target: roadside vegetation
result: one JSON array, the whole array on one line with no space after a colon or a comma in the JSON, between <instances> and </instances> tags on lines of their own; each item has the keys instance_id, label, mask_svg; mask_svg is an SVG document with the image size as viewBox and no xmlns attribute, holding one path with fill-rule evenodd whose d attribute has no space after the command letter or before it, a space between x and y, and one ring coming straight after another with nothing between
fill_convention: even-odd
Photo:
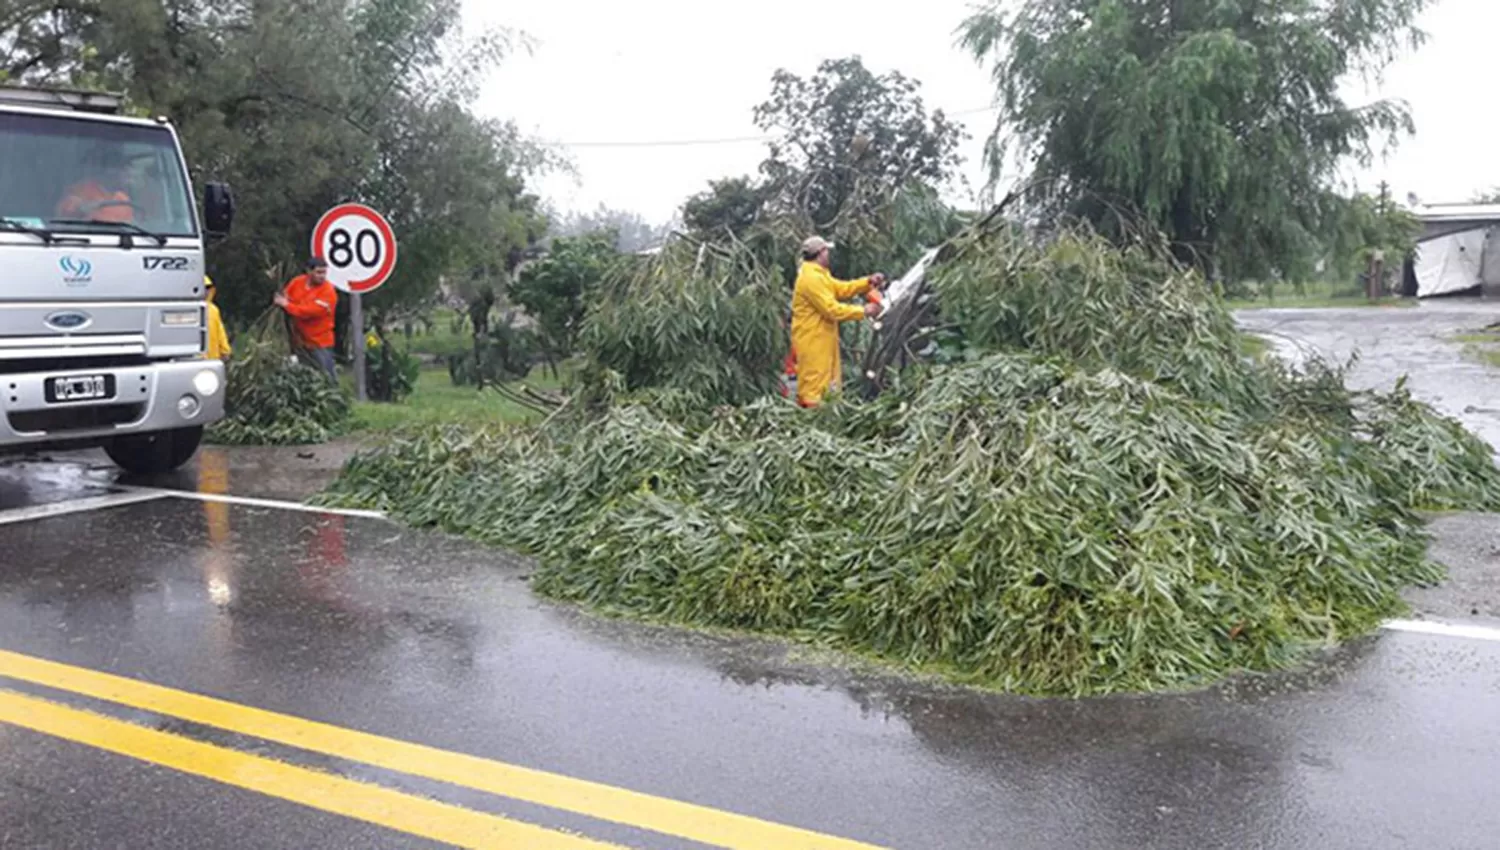
<instances>
[{"instance_id":1,"label":"roadside vegetation","mask_svg":"<svg viewBox=\"0 0 1500 850\"><path fill-rule=\"evenodd\" d=\"M382 340L367 352L367 377L371 400L355 402L352 376L345 372L337 385L328 382L321 373L292 356L280 315L268 312L257 324L242 334L230 363L226 418L209 429L207 436L211 442L233 445L297 445L320 443L344 436L368 436L402 431L421 426L445 423L482 426L532 422L543 414L523 401L525 391L557 392L569 372L566 366L557 375L540 365L529 376L497 386L456 386L446 366L423 365L416 355L408 354L400 340Z\"/></svg>"},{"instance_id":2,"label":"roadside vegetation","mask_svg":"<svg viewBox=\"0 0 1500 850\"><path fill-rule=\"evenodd\" d=\"M544 415L495 390L454 386L445 368L423 368L411 394L400 405L371 401L354 403L351 431L362 434L383 434L431 425L450 424L471 427L484 427L535 422ZM545 369L539 368L531 377L510 384L511 392L519 392L526 386L544 390L556 390L560 384Z\"/></svg>"},{"instance_id":3,"label":"roadside vegetation","mask_svg":"<svg viewBox=\"0 0 1500 850\"><path fill-rule=\"evenodd\" d=\"M343 388L331 383L318 370L292 357L284 316L277 310L267 310L236 342L233 355L227 366L226 416L207 430L205 437L209 442L230 445L296 445L325 442L347 432L351 424L352 396Z\"/></svg>"},{"instance_id":4,"label":"roadside vegetation","mask_svg":"<svg viewBox=\"0 0 1500 850\"><path fill-rule=\"evenodd\" d=\"M1454 336L1453 341L1462 345L1464 355L1470 359L1488 366L1500 368L1500 328L1474 331Z\"/></svg>"},{"instance_id":5,"label":"roadside vegetation","mask_svg":"<svg viewBox=\"0 0 1500 850\"><path fill-rule=\"evenodd\" d=\"M1226 299L1227 306L1232 310L1270 308L1315 309L1320 308L1353 308L1370 307L1393 308L1416 307L1418 299L1389 295L1371 300L1363 289L1355 285L1338 285L1326 282L1292 285L1271 286L1250 282L1236 287L1236 294Z\"/></svg>"}]
</instances>

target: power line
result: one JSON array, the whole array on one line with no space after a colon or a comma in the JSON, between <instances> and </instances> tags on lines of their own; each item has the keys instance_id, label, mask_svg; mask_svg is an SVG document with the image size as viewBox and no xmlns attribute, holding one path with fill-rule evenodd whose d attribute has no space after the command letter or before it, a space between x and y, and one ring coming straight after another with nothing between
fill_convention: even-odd
<instances>
[{"instance_id":1,"label":"power line","mask_svg":"<svg viewBox=\"0 0 1500 850\"><path fill-rule=\"evenodd\" d=\"M771 134L765 135L729 137L719 138L637 141L626 140L618 141L546 142L540 143L548 147L571 148L641 148L703 146L763 142L773 141L781 137ZM945 114L949 117L959 117L995 111L996 106L989 106Z\"/></svg>"},{"instance_id":2,"label":"power line","mask_svg":"<svg viewBox=\"0 0 1500 850\"><path fill-rule=\"evenodd\" d=\"M711 139L661 140L655 141L612 141L602 142L598 141L578 142L545 142L544 145L555 147L580 148L615 147L627 148L632 147L663 147L712 145L770 141L779 137L772 135L762 135Z\"/></svg>"}]
</instances>

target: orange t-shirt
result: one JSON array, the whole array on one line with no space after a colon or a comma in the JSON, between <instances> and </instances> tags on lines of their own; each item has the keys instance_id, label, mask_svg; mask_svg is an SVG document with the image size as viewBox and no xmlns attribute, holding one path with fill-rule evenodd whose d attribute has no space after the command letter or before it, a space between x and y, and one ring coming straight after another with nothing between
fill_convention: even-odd
<instances>
[{"instance_id":1,"label":"orange t-shirt","mask_svg":"<svg viewBox=\"0 0 1500 850\"><path fill-rule=\"evenodd\" d=\"M293 278L287 285L283 293L289 302L285 311L293 317L301 342L308 348L332 348L335 341L335 309L337 301L337 291L333 285L325 280L321 285L315 284L304 274Z\"/></svg>"},{"instance_id":2,"label":"orange t-shirt","mask_svg":"<svg viewBox=\"0 0 1500 850\"><path fill-rule=\"evenodd\" d=\"M129 195L122 191L110 192L94 180L84 180L70 187L57 208L57 218L79 219L86 218L94 221L131 223L134 219L134 209L127 204L130 200ZM120 201L125 203L105 205L85 212L86 206L104 201Z\"/></svg>"}]
</instances>

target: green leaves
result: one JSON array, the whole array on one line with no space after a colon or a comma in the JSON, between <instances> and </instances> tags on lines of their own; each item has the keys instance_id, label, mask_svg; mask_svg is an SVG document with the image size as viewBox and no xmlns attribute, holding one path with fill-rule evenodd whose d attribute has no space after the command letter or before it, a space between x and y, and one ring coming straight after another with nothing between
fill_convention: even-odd
<instances>
[{"instance_id":1,"label":"green leaves","mask_svg":"<svg viewBox=\"0 0 1500 850\"><path fill-rule=\"evenodd\" d=\"M378 332L371 336L377 344L366 349L367 394L371 400L382 402L401 402L414 390L420 374L421 364L416 357L393 344L384 334Z\"/></svg>"},{"instance_id":2,"label":"green leaves","mask_svg":"<svg viewBox=\"0 0 1500 850\"><path fill-rule=\"evenodd\" d=\"M978 60L990 63L1003 112L989 144L992 173L998 176L1009 152L1024 158L1037 214L1051 220L1082 217L1113 237L1126 233L1122 222L1140 215L1150 227L1168 233L1180 258L1193 258L1226 277L1300 279L1312 273L1323 242L1336 238L1330 208L1338 169L1350 158L1362 161L1414 130L1408 108L1398 101L1347 104L1340 89L1352 73L1379 71L1402 48L1421 43L1413 21L1430 0L1350 0L1338 3L1185 1L1168 4L1119 0L1029 0L1019 4L993 4L969 18L961 28L961 42Z\"/></svg>"},{"instance_id":3,"label":"green leaves","mask_svg":"<svg viewBox=\"0 0 1500 850\"><path fill-rule=\"evenodd\" d=\"M927 246L941 241L960 229L962 216L942 202L942 195L957 175L963 130L939 110L929 111L919 94L919 83L897 72L874 75L857 56L821 62L815 72L805 79L783 69L773 74L771 96L753 111L758 127L777 130L783 140L772 143L758 175L711 181L707 190L687 200L682 220L694 237L750 249L764 266L780 268L788 284L795 275L799 244L812 232L832 238L839 246L832 256L832 270L839 278L854 278L882 270L889 272L909 266Z\"/></svg>"},{"instance_id":4,"label":"green leaves","mask_svg":"<svg viewBox=\"0 0 1500 850\"><path fill-rule=\"evenodd\" d=\"M538 322L542 338L554 362L568 357L573 353L574 343L583 323L587 302L600 282L621 257L615 249L616 234L605 231L553 239L547 256L523 267L508 293L511 301L523 308Z\"/></svg>"},{"instance_id":5,"label":"green leaves","mask_svg":"<svg viewBox=\"0 0 1500 850\"><path fill-rule=\"evenodd\" d=\"M597 414L560 416L535 429L429 430L353 458L323 502L388 509L398 515L539 557L535 586L543 594L645 618L776 633L861 652L964 681L1026 693L1077 695L1200 685L1238 669L1271 669L1293 663L1309 648L1362 632L1401 608L1400 587L1435 580L1416 508L1500 508L1500 477L1488 446L1404 394L1352 393L1337 370L1315 362L1298 374L1242 357L1233 323L1199 280L1144 250L1119 252L1093 237L1072 234L1042 246L1003 235L946 267L938 284L943 312L984 355L924 372L868 404L835 403L807 412L774 397L712 408L682 389L631 394L617 384ZM661 299L603 336L648 358L674 355L723 330L680 318L675 305L733 298L693 277L678 278L670 258L623 285L611 311ZM650 349L647 329L661 330L672 344Z\"/></svg>"},{"instance_id":6,"label":"green leaves","mask_svg":"<svg viewBox=\"0 0 1500 850\"><path fill-rule=\"evenodd\" d=\"M227 366L226 417L208 429L206 437L210 442L233 445L300 445L326 442L342 433L351 423L352 397L317 369L293 357L289 351L283 314L277 309L266 311L250 331L236 339L233 358Z\"/></svg>"},{"instance_id":7,"label":"green leaves","mask_svg":"<svg viewBox=\"0 0 1500 850\"><path fill-rule=\"evenodd\" d=\"M630 258L614 265L588 308L578 343L588 362L582 372L585 394L596 398L607 394L602 384L607 372L621 377L626 392L650 388L693 396L702 405L743 403L770 392L777 383L780 364L790 348L782 318L790 295L776 282L775 273L761 268L747 251L730 251L679 239L652 258Z\"/></svg>"}]
</instances>

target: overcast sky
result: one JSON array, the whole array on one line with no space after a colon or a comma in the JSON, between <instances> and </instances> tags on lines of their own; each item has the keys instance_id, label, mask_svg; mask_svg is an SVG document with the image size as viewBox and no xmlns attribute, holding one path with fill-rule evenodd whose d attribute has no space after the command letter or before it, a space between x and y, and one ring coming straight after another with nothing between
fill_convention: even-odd
<instances>
[{"instance_id":1,"label":"overcast sky","mask_svg":"<svg viewBox=\"0 0 1500 850\"><path fill-rule=\"evenodd\" d=\"M894 69L920 81L927 106L944 108L970 129L964 173L976 186L985 180L980 148L994 121L988 72L955 46L955 31L973 5L969 0L936 0L904 5L901 15L878 15L871 0L765 0L741 4L680 0L549 0L545 3L505 4L468 0L466 19L471 32L486 24L502 24L524 31L536 41L532 54L514 56L488 83L477 107L482 113L515 120L524 132L563 146L577 167L578 177L552 176L538 186L539 192L560 210L589 210L600 204L637 211L655 222L668 220L686 197L702 189L710 179L752 172L766 152L750 111L769 94L771 76L778 67L809 75L821 59L859 54L876 73ZM1500 3L1495 0L1441 0L1421 18L1430 38L1425 48L1390 67L1382 90L1368 92L1351 80L1354 98L1398 97L1411 104L1418 136L1405 142L1393 157L1356 176L1366 186L1387 178L1400 198L1413 191L1425 202L1463 201L1476 189L1500 184L1500 124L1489 110L1494 33L1500 32Z\"/></svg>"}]
</instances>

